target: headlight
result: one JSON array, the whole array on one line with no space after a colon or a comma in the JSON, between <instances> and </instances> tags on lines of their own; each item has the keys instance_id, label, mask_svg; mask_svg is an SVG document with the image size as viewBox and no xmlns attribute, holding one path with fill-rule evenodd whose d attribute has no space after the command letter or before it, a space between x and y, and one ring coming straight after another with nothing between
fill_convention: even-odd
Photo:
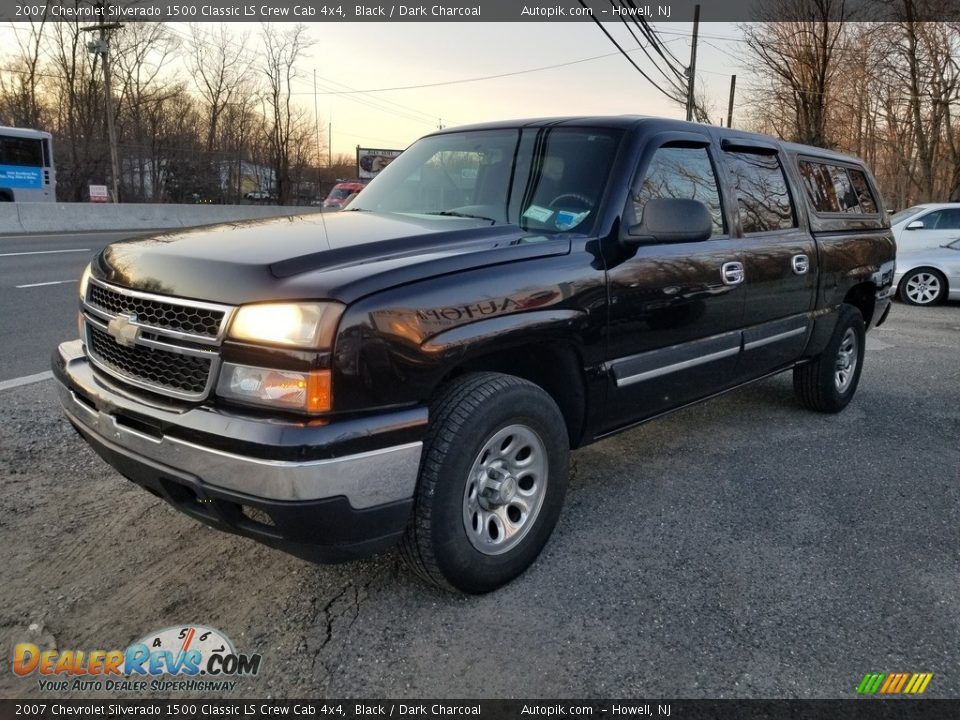
<instances>
[{"instance_id":1,"label":"headlight","mask_svg":"<svg viewBox=\"0 0 960 720\"><path fill-rule=\"evenodd\" d=\"M333 336L343 306L335 303L271 303L240 306L231 324L229 334L234 339L258 343L321 349L330 349Z\"/></svg>"},{"instance_id":2,"label":"headlight","mask_svg":"<svg viewBox=\"0 0 960 720\"><path fill-rule=\"evenodd\" d=\"M220 376L217 393L222 397L249 404L283 408L301 412L315 413L328 411L331 407L330 370L316 370L303 372L271 369L224 363Z\"/></svg>"},{"instance_id":3,"label":"headlight","mask_svg":"<svg viewBox=\"0 0 960 720\"><path fill-rule=\"evenodd\" d=\"M79 294L81 301L85 299L91 275L91 266L89 263L85 268L81 276L79 283Z\"/></svg>"}]
</instances>

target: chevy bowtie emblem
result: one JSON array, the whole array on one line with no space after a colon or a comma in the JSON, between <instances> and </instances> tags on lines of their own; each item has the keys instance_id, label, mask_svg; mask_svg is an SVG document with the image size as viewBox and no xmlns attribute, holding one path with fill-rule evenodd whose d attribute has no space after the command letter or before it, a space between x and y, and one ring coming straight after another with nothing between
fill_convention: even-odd
<instances>
[{"instance_id":1,"label":"chevy bowtie emblem","mask_svg":"<svg viewBox=\"0 0 960 720\"><path fill-rule=\"evenodd\" d=\"M107 329L109 334L121 345L125 347L134 347L139 334L139 328L133 324L136 320L136 315L121 315L112 319L109 323Z\"/></svg>"}]
</instances>

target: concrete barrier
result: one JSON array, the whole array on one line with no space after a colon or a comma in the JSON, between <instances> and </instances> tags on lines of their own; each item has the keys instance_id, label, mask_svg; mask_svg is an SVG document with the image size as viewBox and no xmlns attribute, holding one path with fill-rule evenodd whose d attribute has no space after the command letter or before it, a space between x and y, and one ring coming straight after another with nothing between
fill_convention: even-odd
<instances>
[{"instance_id":1,"label":"concrete barrier","mask_svg":"<svg viewBox=\"0 0 960 720\"><path fill-rule=\"evenodd\" d=\"M0 234L41 233L124 230L146 230L193 227L231 221L317 213L319 207L240 205L127 204L64 203L0 203Z\"/></svg>"}]
</instances>

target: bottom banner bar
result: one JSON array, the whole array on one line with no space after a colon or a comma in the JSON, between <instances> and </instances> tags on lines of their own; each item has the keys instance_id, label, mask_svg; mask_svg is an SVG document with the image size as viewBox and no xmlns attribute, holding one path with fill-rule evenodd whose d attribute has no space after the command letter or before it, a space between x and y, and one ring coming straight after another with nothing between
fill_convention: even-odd
<instances>
[{"instance_id":1,"label":"bottom banner bar","mask_svg":"<svg viewBox=\"0 0 960 720\"><path fill-rule=\"evenodd\" d=\"M793 720L936 720L960 717L960 700L900 699L803 700L681 700L659 699L597 700L268 700L247 699L226 701L189 700L174 702L150 700L84 700L34 701L0 700L0 720L59 718L115 718L142 717L187 719L192 718L229 717L250 719L286 717L354 720L386 717L407 720L411 718L514 718L518 720L582 718L603 718L613 720L625 718L679 718L683 720L776 720L781 718Z\"/></svg>"}]
</instances>

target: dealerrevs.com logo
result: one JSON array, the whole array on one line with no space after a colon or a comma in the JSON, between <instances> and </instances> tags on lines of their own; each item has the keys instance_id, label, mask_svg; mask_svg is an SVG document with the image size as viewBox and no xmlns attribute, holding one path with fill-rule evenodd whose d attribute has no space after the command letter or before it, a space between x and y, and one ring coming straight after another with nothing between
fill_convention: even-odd
<instances>
[{"instance_id":1,"label":"dealerrevs.com logo","mask_svg":"<svg viewBox=\"0 0 960 720\"><path fill-rule=\"evenodd\" d=\"M124 650L43 650L33 643L21 643L14 646L13 673L23 677L37 677L40 690L56 692L71 691L123 692L230 691L237 685L236 676L255 676L260 670L261 654L239 654L228 637L216 629L200 625L172 626L147 635L131 644Z\"/></svg>"}]
</instances>

